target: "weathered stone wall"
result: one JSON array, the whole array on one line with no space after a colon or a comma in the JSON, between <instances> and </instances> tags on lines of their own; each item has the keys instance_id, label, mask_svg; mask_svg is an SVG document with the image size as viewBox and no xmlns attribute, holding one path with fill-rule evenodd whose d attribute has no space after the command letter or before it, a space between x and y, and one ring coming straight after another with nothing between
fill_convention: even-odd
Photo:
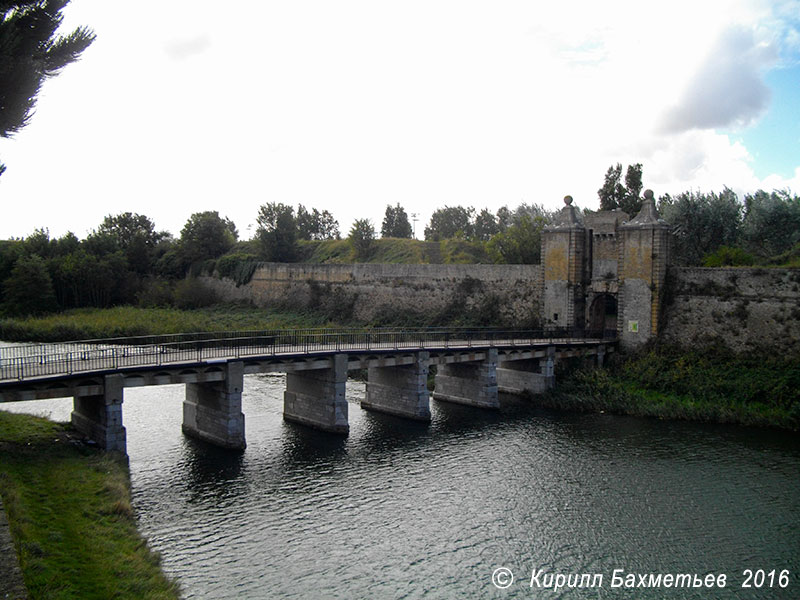
<instances>
[{"instance_id":1,"label":"weathered stone wall","mask_svg":"<svg viewBox=\"0 0 800 600\"><path fill-rule=\"evenodd\" d=\"M399 315L411 321L429 322L434 316L489 315L492 321L505 326L531 326L539 323L543 286L542 267L538 265L481 265L313 264L266 263L257 269L249 283L238 287L231 280L206 277L202 280L224 301L248 301L257 306L272 307L313 308L335 315L367 321L394 319Z\"/></svg>"},{"instance_id":2,"label":"weathered stone wall","mask_svg":"<svg viewBox=\"0 0 800 600\"><path fill-rule=\"evenodd\" d=\"M800 354L800 269L726 268L671 268L669 272L668 297L665 304L660 338L664 341L694 348L720 342L736 352L757 350L779 353Z\"/></svg>"},{"instance_id":3,"label":"weathered stone wall","mask_svg":"<svg viewBox=\"0 0 800 600\"><path fill-rule=\"evenodd\" d=\"M539 265L389 265L371 264L325 265L268 263L257 269L250 283L238 287L231 280L208 277L202 279L225 301L249 301L258 306L324 309L332 314L347 313L358 320L371 321L401 316L411 322L429 323L434 316L445 314L456 317L466 313L494 315L492 325L528 325L540 323L544 292L543 267ZM800 269L726 268L670 268L659 336L662 341L695 348L721 342L735 351L763 350L800 353ZM628 298L629 303L640 300L647 306L651 290L646 288Z\"/></svg>"},{"instance_id":4,"label":"weathered stone wall","mask_svg":"<svg viewBox=\"0 0 800 600\"><path fill-rule=\"evenodd\" d=\"M582 326L584 318L584 301L582 292L585 234L583 229L576 226L545 230L542 243L543 269L543 321L546 326L556 328L570 328Z\"/></svg>"}]
</instances>

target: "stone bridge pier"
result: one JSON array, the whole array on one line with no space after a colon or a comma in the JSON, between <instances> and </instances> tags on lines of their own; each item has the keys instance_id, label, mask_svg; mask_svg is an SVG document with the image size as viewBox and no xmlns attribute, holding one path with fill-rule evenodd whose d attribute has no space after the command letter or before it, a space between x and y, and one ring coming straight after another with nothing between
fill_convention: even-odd
<instances>
[{"instance_id":1,"label":"stone bridge pier","mask_svg":"<svg viewBox=\"0 0 800 600\"><path fill-rule=\"evenodd\" d=\"M502 361L498 367L497 372L498 388L505 393L519 394L528 393L539 394L555 387L555 375L556 349L553 345L547 348L545 357Z\"/></svg>"},{"instance_id":2,"label":"stone bridge pier","mask_svg":"<svg viewBox=\"0 0 800 600\"><path fill-rule=\"evenodd\" d=\"M362 408L426 422L431 420L430 403L430 395L427 388L427 382L429 370L429 353L423 351L415 354L414 364L382 367L370 367L368 371L368 379L366 387L366 397L361 403Z\"/></svg>"},{"instance_id":3,"label":"stone bridge pier","mask_svg":"<svg viewBox=\"0 0 800 600\"><path fill-rule=\"evenodd\" d=\"M428 384L431 364L437 366L433 399L494 410L500 407L499 392L524 393L541 393L555 386L555 361L575 358L601 366L609 354L615 351L615 341L558 339L512 342L498 347L463 344L439 347L379 348L366 352L361 348L287 353L285 358L268 355L245 358L210 358L204 361L153 365L148 368L138 365L111 373L107 367L92 374L60 374L52 380L42 377L0 386L0 402L73 397L72 423L75 429L107 450L126 452L126 433L122 416L123 391L125 387L177 384L185 384L182 429L185 434L224 448L243 450L246 446L242 399L245 374L286 372L286 386L283 396L284 420L339 434L349 434L346 388L349 370L368 370L368 379L362 405L364 409L427 422L432 420Z\"/></svg>"},{"instance_id":4,"label":"stone bridge pier","mask_svg":"<svg viewBox=\"0 0 800 600\"><path fill-rule=\"evenodd\" d=\"M284 419L334 433L349 433L347 400L345 394L348 369L348 356L344 354L335 354L331 360L332 365L328 367L297 371L287 373L284 397Z\"/></svg>"},{"instance_id":5,"label":"stone bridge pier","mask_svg":"<svg viewBox=\"0 0 800 600\"><path fill-rule=\"evenodd\" d=\"M122 374L110 374L103 377L103 392L99 394L75 396L73 402L73 410L71 414L71 422L75 429L88 438L95 441L104 449L126 453L126 430L122 422L123 378Z\"/></svg>"},{"instance_id":6,"label":"stone bridge pier","mask_svg":"<svg viewBox=\"0 0 800 600\"><path fill-rule=\"evenodd\" d=\"M485 408L499 408L497 373L498 357L498 352L496 348L491 348L484 353L484 358L473 361L454 363L444 363L439 365L435 379L434 399Z\"/></svg>"},{"instance_id":7,"label":"stone bridge pier","mask_svg":"<svg viewBox=\"0 0 800 600\"><path fill-rule=\"evenodd\" d=\"M220 381L197 383L187 383L183 408L183 420L182 429L185 434L226 448L241 449L246 448L244 415L242 411L243 363L239 361L225 363L224 379Z\"/></svg>"}]
</instances>

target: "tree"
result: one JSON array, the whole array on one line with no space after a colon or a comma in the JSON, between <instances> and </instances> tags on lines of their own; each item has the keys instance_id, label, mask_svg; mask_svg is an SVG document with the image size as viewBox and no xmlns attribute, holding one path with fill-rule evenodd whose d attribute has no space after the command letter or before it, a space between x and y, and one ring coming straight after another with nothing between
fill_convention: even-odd
<instances>
[{"instance_id":1,"label":"tree","mask_svg":"<svg viewBox=\"0 0 800 600\"><path fill-rule=\"evenodd\" d=\"M3 300L3 289L2 282L6 280L10 275L17 261L25 255L23 241L19 240L0 240L0 304Z\"/></svg>"},{"instance_id":2,"label":"tree","mask_svg":"<svg viewBox=\"0 0 800 600\"><path fill-rule=\"evenodd\" d=\"M221 256L233 246L238 238L238 233L234 223L227 218L221 218L217 211L205 211L192 214L182 230L179 243L186 260L191 263Z\"/></svg>"},{"instance_id":3,"label":"tree","mask_svg":"<svg viewBox=\"0 0 800 600\"><path fill-rule=\"evenodd\" d=\"M600 200L600 210L611 210L620 209L626 212L631 216L635 216L641 210L642 202L641 196L642 186L642 164L638 163L628 166L625 175L625 185L622 184L622 165L618 162L615 166L610 166L605 175L603 186L598 191L598 196Z\"/></svg>"},{"instance_id":4,"label":"tree","mask_svg":"<svg viewBox=\"0 0 800 600\"><path fill-rule=\"evenodd\" d=\"M44 259L36 254L18 259L8 279L3 283L3 296L7 312L16 315L36 315L54 311L57 307L53 284Z\"/></svg>"},{"instance_id":5,"label":"tree","mask_svg":"<svg viewBox=\"0 0 800 600\"><path fill-rule=\"evenodd\" d=\"M314 207L310 213L303 205L298 205L296 223L298 238L306 240L316 240L339 239L339 224L327 210L320 212Z\"/></svg>"},{"instance_id":6,"label":"tree","mask_svg":"<svg viewBox=\"0 0 800 600\"><path fill-rule=\"evenodd\" d=\"M53 252L54 244L50 238L49 229L43 228L35 229L32 234L25 238L23 242L26 255L37 255L42 258L49 258Z\"/></svg>"},{"instance_id":7,"label":"tree","mask_svg":"<svg viewBox=\"0 0 800 600\"><path fill-rule=\"evenodd\" d=\"M71 253L50 260L51 271L56 298L61 308L82 307L86 306L103 307L130 301L131 286L129 280L132 276L128 270L126 258L120 250L100 256L88 252L82 247Z\"/></svg>"},{"instance_id":8,"label":"tree","mask_svg":"<svg viewBox=\"0 0 800 600\"><path fill-rule=\"evenodd\" d=\"M699 266L706 255L714 252L722 246L736 246L742 219L742 205L733 191L726 188L720 193L684 192L675 197L665 196L659 199L659 212L664 219L672 225L675 242L673 249L675 262L680 265Z\"/></svg>"},{"instance_id":9,"label":"tree","mask_svg":"<svg viewBox=\"0 0 800 600\"><path fill-rule=\"evenodd\" d=\"M535 222L539 220L542 222L542 226L551 220L555 212L546 210L541 204L535 204L521 203L514 211L511 218L511 224L519 224L524 216L528 217Z\"/></svg>"},{"instance_id":10,"label":"tree","mask_svg":"<svg viewBox=\"0 0 800 600\"><path fill-rule=\"evenodd\" d=\"M619 207L625 196L625 189L621 182L622 170L622 165L618 163L614 166L609 167L605 175L603 186L598 190L598 194L600 201L600 210L608 211L613 210Z\"/></svg>"},{"instance_id":11,"label":"tree","mask_svg":"<svg viewBox=\"0 0 800 600\"><path fill-rule=\"evenodd\" d=\"M155 244L163 234L156 233L154 222L146 216L129 212L106 216L96 231L101 234L108 234L114 241L119 249L124 250L135 244L141 239L147 244Z\"/></svg>"},{"instance_id":12,"label":"tree","mask_svg":"<svg viewBox=\"0 0 800 600\"><path fill-rule=\"evenodd\" d=\"M513 214L506 205L497 210L496 221L498 225L499 231L503 231L507 228L512 225Z\"/></svg>"},{"instance_id":13,"label":"tree","mask_svg":"<svg viewBox=\"0 0 800 600\"><path fill-rule=\"evenodd\" d=\"M770 193L760 190L753 194L746 195L744 202L744 213L741 231L741 242L748 251L763 258L772 257L787 251L800 241L800 197L790 195L788 191L774 191Z\"/></svg>"},{"instance_id":14,"label":"tree","mask_svg":"<svg viewBox=\"0 0 800 600\"><path fill-rule=\"evenodd\" d=\"M528 214L522 214L516 222L508 227L503 231L493 236L486 246L489 255L495 263L522 264L538 264L541 260L541 239L542 231L547 221L543 216L532 217Z\"/></svg>"},{"instance_id":15,"label":"tree","mask_svg":"<svg viewBox=\"0 0 800 600\"><path fill-rule=\"evenodd\" d=\"M52 241L52 251L55 256L65 256L74 252L77 251L81 243L75 234L71 232L68 232L60 238Z\"/></svg>"},{"instance_id":16,"label":"tree","mask_svg":"<svg viewBox=\"0 0 800 600\"><path fill-rule=\"evenodd\" d=\"M470 238L472 233L472 217L475 211L473 207L465 208L460 206L452 207L445 206L444 208L438 209L432 214L429 224L425 229L425 240L436 241L457 237Z\"/></svg>"},{"instance_id":17,"label":"tree","mask_svg":"<svg viewBox=\"0 0 800 600\"><path fill-rule=\"evenodd\" d=\"M472 228L472 239L480 241L488 241L494 235L500 232L500 227L496 218L488 209L484 208L478 214L475 218Z\"/></svg>"},{"instance_id":18,"label":"tree","mask_svg":"<svg viewBox=\"0 0 800 600\"><path fill-rule=\"evenodd\" d=\"M15 1L0 0L0 137L9 137L25 126L32 116L37 96L45 80L56 75L67 65L77 60L95 39L94 33L86 27L80 27L66 35L56 37L56 31L63 21L62 10L70 0L43 0ZM0 163L0 176L6 167Z\"/></svg>"},{"instance_id":19,"label":"tree","mask_svg":"<svg viewBox=\"0 0 800 600\"><path fill-rule=\"evenodd\" d=\"M403 207L402 208L399 203L394 207L387 204L381 230L381 237L404 238L412 239L412 227L407 214Z\"/></svg>"},{"instance_id":20,"label":"tree","mask_svg":"<svg viewBox=\"0 0 800 600\"><path fill-rule=\"evenodd\" d=\"M368 258L370 252L375 238L375 231L371 221L368 219L360 219L355 221L350 231L349 238L357 257L362 260Z\"/></svg>"},{"instance_id":21,"label":"tree","mask_svg":"<svg viewBox=\"0 0 800 600\"><path fill-rule=\"evenodd\" d=\"M128 268L136 273L145 274L150 270L155 258L156 247L159 241L169 235L164 232L156 232L154 223L147 216L129 212L106 216L96 231L92 232L87 240L90 248L95 248L97 256L120 250L124 253L128 263Z\"/></svg>"},{"instance_id":22,"label":"tree","mask_svg":"<svg viewBox=\"0 0 800 600\"><path fill-rule=\"evenodd\" d=\"M259 208L257 219L258 227L255 235L259 242L261 253L265 260L276 262L291 262L297 259L297 228L293 207L279 203L267 203Z\"/></svg>"},{"instance_id":23,"label":"tree","mask_svg":"<svg viewBox=\"0 0 800 600\"><path fill-rule=\"evenodd\" d=\"M643 186L642 179L642 163L637 163L627 167L625 178L625 196L619 206L622 210L633 217L640 212L643 202L641 196Z\"/></svg>"}]
</instances>

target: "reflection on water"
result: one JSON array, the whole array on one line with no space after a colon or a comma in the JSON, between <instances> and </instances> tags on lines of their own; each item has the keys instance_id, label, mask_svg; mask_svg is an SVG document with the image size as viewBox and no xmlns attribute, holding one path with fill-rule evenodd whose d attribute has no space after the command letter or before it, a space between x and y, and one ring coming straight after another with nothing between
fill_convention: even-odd
<instances>
[{"instance_id":1,"label":"reflection on water","mask_svg":"<svg viewBox=\"0 0 800 600\"><path fill-rule=\"evenodd\" d=\"M499 413L432 401L432 423L424 424L360 410L363 383L349 382L350 436L344 437L321 433L281 420L283 377L247 376L244 403L248 447L244 453L228 452L181 435L183 386L126 389L124 409L134 495L141 529L163 556L165 569L180 580L186 598L429 598L633 597L631 593L609 588L613 569L642 573L727 573L729 582L726 590L675 589L635 590L635 597L664 598L743 597L798 598L800 559L800 446L796 435L763 430L595 415L562 414L534 409L524 402L504 396ZM528 587L533 567L552 573L603 573L605 580L601 590L533 590ZM740 590L743 569L791 570L790 589ZM29 403L12 407L48 411L54 419L68 420L70 400ZM492 571L503 565L517 577L510 589L500 591L491 586Z\"/></svg>"}]
</instances>

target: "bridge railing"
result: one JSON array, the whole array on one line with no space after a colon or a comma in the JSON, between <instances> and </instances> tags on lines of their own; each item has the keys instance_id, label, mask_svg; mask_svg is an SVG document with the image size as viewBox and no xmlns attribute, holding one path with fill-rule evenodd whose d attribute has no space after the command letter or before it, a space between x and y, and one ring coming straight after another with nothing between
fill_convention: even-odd
<instances>
[{"instance_id":1,"label":"bridge railing","mask_svg":"<svg viewBox=\"0 0 800 600\"><path fill-rule=\"evenodd\" d=\"M216 360L351 351L460 348L529 345L536 341L573 340L586 337L599 338L604 336L575 330L546 330L479 328L430 328L407 330L396 328L375 328L371 329L313 329L245 331L181 334L79 341L54 344L32 344L0 348L0 380L21 380L39 377L118 370L122 368L151 367L173 364L201 363Z\"/></svg>"}]
</instances>

